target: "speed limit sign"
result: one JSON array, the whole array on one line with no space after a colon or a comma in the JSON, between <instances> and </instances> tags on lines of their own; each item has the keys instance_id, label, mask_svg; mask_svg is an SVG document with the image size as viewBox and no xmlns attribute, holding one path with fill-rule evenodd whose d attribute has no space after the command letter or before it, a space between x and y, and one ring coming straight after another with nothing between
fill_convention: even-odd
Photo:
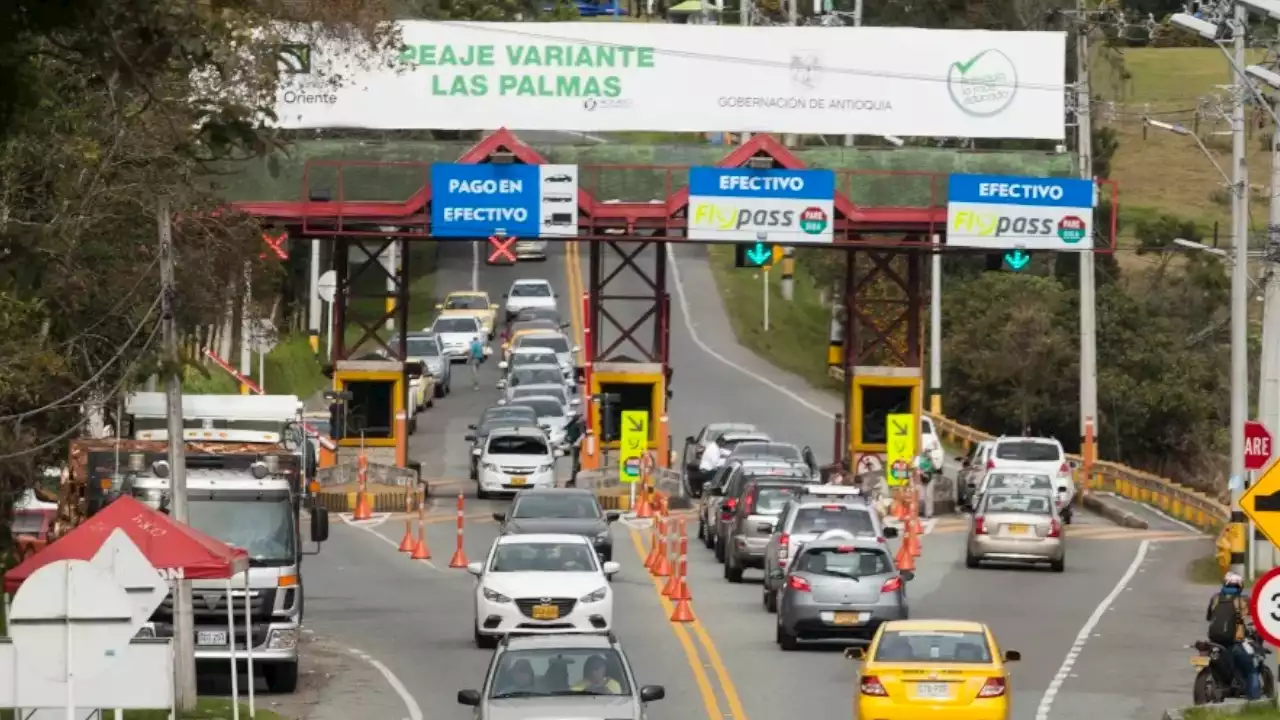
<instances>
[{"instance_id":1,"label":"speed limit sign","mask_svg":"<svg viewBox=\"0 0 1280 720\"><path fill-rule=\"evenodd\" d=\"M1266 642L1274 646L1280 646L1280 566L1270 570L1255 583L1250 599L1249 608L1253 623L1259 634Z\"/></svg>"}]
</instances>

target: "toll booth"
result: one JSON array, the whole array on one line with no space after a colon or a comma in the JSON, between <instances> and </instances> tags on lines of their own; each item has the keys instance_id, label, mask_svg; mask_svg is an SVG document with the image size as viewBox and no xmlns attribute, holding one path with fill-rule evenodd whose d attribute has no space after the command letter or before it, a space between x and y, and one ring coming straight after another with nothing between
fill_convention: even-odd
<instances>
[{"instance_id":1,"label":"toll booth","mask_svg":"<svg viewBox=\"0 0 1280 720\"><path fill-rule=\"evenodd\" d=\"M408 407L409 381L415 371L421 373L421 365L415 362L407 363L394 360L339 360L332 367L334 393L343 397L331 406L331 424L336 442L343 448L395 448L397 457L407 456L408 422L406 411Z\"/></svg>"},{"instance_id":2,"label":"toll booth","mask_svg":"<svg viewBox=\"0 0 1280 720\"><path fill-rule=\"evenodd\" d=\"M667 383L663 365L659 363L603 362L594 364L590 374L591 421L590 426L596 434L599 448L610 452L618 450L622 429L621 419L624 412L642 411L648 414L648 448L657 451L658 457L665 457L669 443L666 406L667 398Z\"/></svg>"},{"instance_id":3,"label":"toll booth","mask_svg":"<svg viewBox=\"0 0 1280 720\"><path fill-rule=\"evenodd\" d=\"M850 458L867 453L885 454L888 450L889 415L912 415L911 437L914 446L910 451L913 455L919 452L919 434L923 387L921 370L917 367L884 367L858 366L854 375L850 379L850 405L849 444Z\"/></svg>"}]
</instances>

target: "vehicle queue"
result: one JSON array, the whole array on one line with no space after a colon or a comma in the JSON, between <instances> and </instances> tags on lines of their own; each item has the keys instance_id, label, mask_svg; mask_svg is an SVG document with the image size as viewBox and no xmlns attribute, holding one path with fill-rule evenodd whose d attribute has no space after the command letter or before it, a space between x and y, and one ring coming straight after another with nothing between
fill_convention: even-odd
<instances>
[{"instance_id":1,"label":"vehicle queue","mask_svg":"<svg viewBox=\"0 0 1280 720\"><path fill-rule=\"evenodd\" d=\"M620 513L603 511L592 491L564 486L556 460L573 454L583 431L583 403L573 360L577 352L547 281L521 279L512 284L504 308L477 298L473 313L502 313L500 399L470 426L471 475L480 497L512 496L507 511L493 513L501 532L484 558L466 568L476 578L473 638L477 647L495 650L482 688L459 691L457 702L474 708L475 719L593 716L643 719L646 704L665 697L663 686L639 684L613 627L612 579L622 568L613 558L612 528ZM897 527L885 519L879 484L825 485L812 450L774 439L766 430L741 422L712 423L686 440L682 472L685 493L696 500L697 536L723 566L725 581L738 585L747 571L762 570L761 604L775 619L777 644L784 653L831 641L847 645L846 656L861 663L855 717L891 720L899 718L1008 719L1011 705L1007 664L1021 658L1017 651L1001 651L991 630L976 621L911 619L908 588L914 573L898 568L887 542L899 536ZM964 458L957 498L973 510L966 562L971 569L986 561L1048 564L1060 572L1066 559L1062 525L1070 521L1071 474L1056 440L1001 437L981 468L974 467L975 455ZM928 423L922 430L922 450L934 468L942 468L941 446ZM462 319L467 308L451 295L440 308L455 311L443 318ZM498 331L478 318L467 330L494 340ZM447 340L451 326L431 330ZM445 350L446 358L466 359L466 354Z\"/></svg>"}]
</instances>

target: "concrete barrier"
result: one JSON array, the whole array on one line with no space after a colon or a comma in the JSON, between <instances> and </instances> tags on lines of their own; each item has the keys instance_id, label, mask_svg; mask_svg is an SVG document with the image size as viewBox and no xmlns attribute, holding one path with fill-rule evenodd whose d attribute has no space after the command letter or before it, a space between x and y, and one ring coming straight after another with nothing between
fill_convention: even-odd
<instances>
[{"instance_id":1,"label":"concrete barrier","mask_svg":"<svg viewBox=\"0 0 1280 720\"><path fill-rule=\"evenodd\" d=\"M1149 528L1149 522L1113 504L1096 494L1087 494L1082 496L1081 501L1084 507L1100 515L1118 525L1125 527L1145 530Z\"/></svg>"},{"instance_id":2,"label":"concrete barrier","mask_svg":"<svg viewBox=\"0 0 1280 720\"><path fill-rule=\"evenodd\" d=\"M371 488L368 490L372 511L379 513L403 513L405 509L405 490L396 488ZM317 505L325 508L331 512L353 512L357 501L357 493L353 491L345 492L326 491L322 490L314 495Z\"/></svg>"},{"instance_id":3,"label":"concrete barrier","mask_svg":"<svg viewBox=\"0 0 1280 720\"><path fill-rule=\"evenodd\" d=\"M1220 715L1224 718L1230 718L1233 712L1238 711L1250 706L1272 709L1276 705L1270 701L1260 701L1252 703L1239 699L1228 699L1221 703L1208 706L1191 706L1174 709L1167 709L1162 716L1162 720L1185 720L1187 713L1193 710L1203 708L1214 712L1223 711Z\"/></svg>"}]
</instances>

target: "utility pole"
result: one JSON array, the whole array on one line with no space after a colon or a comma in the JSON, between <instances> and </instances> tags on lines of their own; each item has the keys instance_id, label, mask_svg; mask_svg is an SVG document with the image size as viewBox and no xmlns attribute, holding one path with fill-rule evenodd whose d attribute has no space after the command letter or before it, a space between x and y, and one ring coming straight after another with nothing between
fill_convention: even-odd
<instances>
[{"instance_id":1,"label":"utility pole","mask_svg":"<svg viewBox=\"0 0 1280 720\"><path fill-rule=\"evenodd\" d=\"M252 377L252 339L253 329L251 284L252 280L251 265L246 261L244 268L244 290L241 311L240 338L240 372L247 377ZM241 384L239 390L241 394L249 394L249 389L247 385Z\"/></svg>"},{"instance_id":2,"label":"utility pole","mask_svg":"<svg viewBox=\"0 0 1280 720\"><path fill-rule=\"evenodd\" d=\"M162 291L162 335L168 367L165 388L167 410L168 460L170 471L170 507L173 518L180 523L188 523L181 362L174 306L176 292L174 255L171 231L171 213L168 198L160 198L157 213ZM197 698L194 652L194 631L191 584L189 580L177 580L174 601L175 710L188 711L195 709Z\"/></svg>"},{"instance_id":3,"label":"utility pole","mask_svg":"<svg viewBox=\"0 0 1280 720\"><path fill-rule=\"evenodd\" d=\"M1244 97L1249 81L1244 75L1247 10L1241 3L1234 6L1233 43L1233 87L1234 102L1231 116L1233 193L1231 206L1232 216L1233 257L1231 289L1231 337L1230 467L1231 523L1237 526L1232 537L1231 570L1244 574L1248 549L1254 539L1243 533L1246 521L1239 503L1246 486L1246 473L1244 465L1245 425L1248 410L1247 323L1248 270L1248 205ZM1238 542L1243 535L1244 543Z\"/></svg>"},{"instance_id":4,"label":"utility pole","mask_svg":"<svg viewBox=\"0 0 1280 720\"><path fill-rule=\"evenodd\" d=\"M798 5L801 0L787 0L788 22L788 26L795 27L798 25ZM783 142L786 147L790 148L794 148L798 146L799 137L793 133L788 133L784 135Z\"/></svg>"},{"instance_id":5,"label":"utility pole","mask_svg":"<svg viewBox=\"0 0 1280 720\"><path fill-rule=\"evenodd\" d=\"M929 393L929 411L934 414L942 414L942 400L941 396L942 380L942 337L941 318L942 296L942 277L941 236L935 233L932 237L933 251L931 262L930 319L930 336L929 359L930 374Z\"/></svg>"},{"instance_id":6,"label":"utility pole","mask_svg":"<svg viewBox=\"0 0 1280 720\"><path fill-rule=\"evenodd\" d=\"M1080 351L1080 432L1084 473L1087 478L1091 474L1096 457L1094 440L1097 430L1096 308L1094 252L1090 249L1079 253ZM1076 116L1077 154L1081 179L1093 181L1090 69L1089 64L1089 36L1091 28L1088 22L1088 4L1083 0L1077 0L1076 61Z\"/></svg>"},{"instance_id":7,"label":"utility pole","mask_svg":"<svg viewBox=\"0 0 1280 720\"><path fill-rule=\"evenodd\" d=\"M1260 382L1258 394L1258 417L1271 432L1280 431L1280 272L1280 266L1276 261L1277 244L1280 239L1280 196L1276 193L1280 185L1280 123L1274 127L1271 151L1271 195L1269 210L1266 255L1264 262L1264 309ZM1254 552L1255 572L1260 566L1264 571L1277 564L1276 548L1272 545L1269 552ZM1280 116L1280 96L1274 102L1275 113ZM1257 540L1261 549L1270 545L1263 540Z\"/></svg>"}]
</instances>

